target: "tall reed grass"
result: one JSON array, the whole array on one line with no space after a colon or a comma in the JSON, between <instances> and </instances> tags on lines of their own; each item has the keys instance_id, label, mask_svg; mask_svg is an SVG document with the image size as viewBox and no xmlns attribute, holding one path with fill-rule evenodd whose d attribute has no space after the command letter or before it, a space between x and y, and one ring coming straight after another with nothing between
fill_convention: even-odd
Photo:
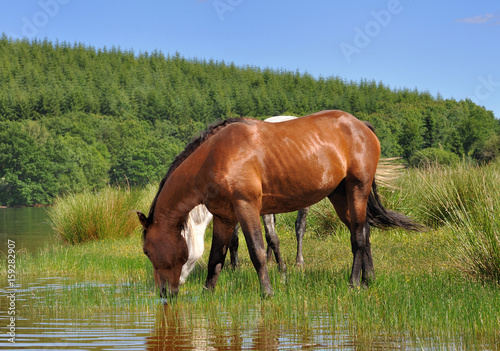
<instances>
[{"instance_id":1,"label":"tall reed grass","mask_svg":"<svg viewBox=\"0 0 500 351\"><path fill-rule=\"evenodd\" d=\"M57 236L64 242L74 244L95 240L126 237L135 232L140 226L134 211L147 209L156 189L153 185L141 190L120 189L109 186L97 192L87 191L77 194L71 194L58 199L48 211L49 216L52 227Z\"/></svg>"},{"instance_id":2,"label":"tall reed grass","mask_svg":"<svg viewBox=\"0 0 500 351\"><path fill-rule=\"evenodd\" d=\"M496 163L485 166L478 166L464 162L453 167L435 166L422 169L411 169L401 180L401 188L407 190L406 205L412 208L417 217L426 224L435 228L445 226L451 229L449 243L454 253L453 259L462 270L482 279L493 280L500 284L500 163Z\"/></svg>"}]
</instances>

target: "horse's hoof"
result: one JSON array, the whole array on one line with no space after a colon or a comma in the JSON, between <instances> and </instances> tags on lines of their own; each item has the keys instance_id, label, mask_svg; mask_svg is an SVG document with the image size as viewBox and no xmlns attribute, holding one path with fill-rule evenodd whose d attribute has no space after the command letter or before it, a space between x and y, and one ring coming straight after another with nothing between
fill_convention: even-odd
<instances>
[{"instance_id":1,"label":"horse's hoof","mask_svg":"<svg viewBox=\"0 0 500 351\"><path fill-rule=\"evenodd\" d=\"M203 286L203 288L202 293L205 294L213 293L214 289L215 288L210 288L206 286Z\"/></svg>"},{"instance_id":2,"label":"horse's hoof","mask_svg":"<svg viewBox=\"0 0 500 351\"><path fill-rule=\"evenodd\" d=\"M295 262L296 267L301 268L299 269L304 269L305 264L303 259L296 259L296 264Z\"/></svg>"},{"instance_id":3,"label":"horse's hoof","mask_svg":"<svg viewBox=\"0 0 500 351\"><path fill-rule=\"evenodd\" d=\"M362 286L367 288L375 282L375 274L372 270L371 272L367 272L363 274L363 277L361 282Z\"/></svg>"},{"instance_id":4,"label":"horse's hoof","mask_svg":"<svg viewBox=\"0 0 500 351\"><path fill-rule=\"evenodd\" d=\"M353 291L358 291L362 288L361 287L358 282L358 284L357 284L353 282L349 282L348 287L349 285L349 288Z\"/></svg>"},{"instance_id":5,"label":"horse's hoof","mask_svg":"<svg viewBox=\"0 0 500 351\"><path fill-rule=\"evenodd\" d=\"M266 300L267 299L271 299L274 295L274 293L263 293L262 295L262 299Z\"/></svg>"},{"instance_id":6,"label":"horse's hoof","mask_svg":"<svg viewBox=\"0 0 500 351\"><path fill-rule=\"evenodd\" d=\"M274 296L274 292L271 290L266 290L268 291L263 290L261 294L262 298L264 299L268 299L273 297Z\"/></svg>"}]
</instances>

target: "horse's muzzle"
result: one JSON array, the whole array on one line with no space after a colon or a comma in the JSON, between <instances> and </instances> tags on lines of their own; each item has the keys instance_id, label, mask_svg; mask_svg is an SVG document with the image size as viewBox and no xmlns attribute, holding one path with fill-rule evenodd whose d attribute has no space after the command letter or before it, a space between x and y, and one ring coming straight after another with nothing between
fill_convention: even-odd
<instances>
[{"instance_id":1,"label":"horse's muzzle","mask_svg":"<svg viewBox=\"0 0 500 351\"><path fill-rule=\"evenodd\" d=\"M178 287L174 289L165 286L164 285L160 291L160 298L173 298L177 296L179 292L179 288Z\"/></svg>"}]
</instances>

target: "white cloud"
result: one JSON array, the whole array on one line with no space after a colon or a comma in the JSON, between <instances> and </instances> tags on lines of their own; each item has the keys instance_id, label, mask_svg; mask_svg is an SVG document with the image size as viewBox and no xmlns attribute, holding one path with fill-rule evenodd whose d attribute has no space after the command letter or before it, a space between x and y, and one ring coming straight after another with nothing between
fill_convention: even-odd
<instances>
[{"instance_id":1,"label":"white cloud","mask_svg":"<svg viewBox=\"0 0 500 351\"><path fill-rule=\"evenodd\" d=\"M473 17L469 17L460 19L458 19L455 21L461 23L476 24L483 24L488 23L497 18L499 17L493 14L486 14L484 15L478 15ZM495 25L499 23L499 21L496 22Z\"/></svg>"}]
</instances>

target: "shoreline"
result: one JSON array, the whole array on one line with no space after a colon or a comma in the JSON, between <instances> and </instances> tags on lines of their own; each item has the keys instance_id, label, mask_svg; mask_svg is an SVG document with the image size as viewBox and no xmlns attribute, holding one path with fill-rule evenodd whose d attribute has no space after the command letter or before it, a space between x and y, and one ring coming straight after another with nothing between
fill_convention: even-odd
<instances>
[{"instance_id":1,"label":"shoreline","mask_svg":"<svg viewBox=\"0 0 500 351\"><path fill-rule=\"evenodd\" d=\"M0 205L0 209L4 209L21 208L37 208L50 207L54 205L46 205L40 204L36 204L34 205L24 206L20 205L12 206L6 206Z\"/></svg>"}]
</instances>

